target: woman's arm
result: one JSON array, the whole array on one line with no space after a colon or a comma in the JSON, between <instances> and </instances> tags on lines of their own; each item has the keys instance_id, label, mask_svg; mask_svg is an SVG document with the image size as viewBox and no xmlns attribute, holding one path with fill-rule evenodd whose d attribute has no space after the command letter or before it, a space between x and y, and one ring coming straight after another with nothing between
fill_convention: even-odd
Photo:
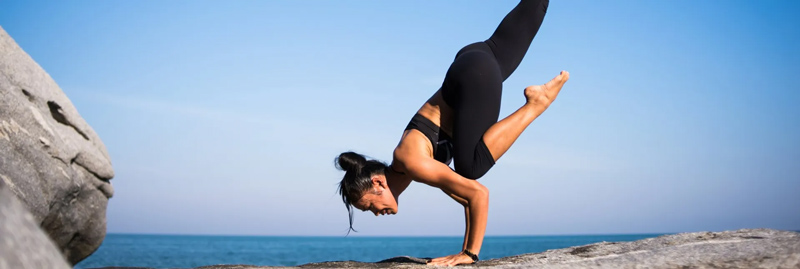
<instances>
[{"instance_id":1,"label":"woman's arm","mask_svg":"<svg viewBox=\"0 0 800 269\"><path fill-rule=\"evenodd\" d=\"M475 180L468 179L456 173L452 170L448 166L429 157L415 156L406 160L401 159L408 173L418 181L441 189L456 200L466 202L465 211L467 222L467 230L465 236L465 249L477 255L480 251L485 231L488 215L489 192L487 188ZM432 260L435 263L440 262L444 265L455 265L463 263L472 263L472 259L460 253L458 254Z\"/></svg>"},{"instance_id":2,"label":"woman's arm","mask_svg":"<svg viewBox=\"0 0 800 269\"><path fill-rule=\"evenodd\" d=\"M465 215L465 233L463 242L462 249L466 249L467 248L469 231L470 231L470 227L469 210L468 203L466 200L451 193L444 191L445 193L453 199L464 207Z\"/></svg>"}]
</instances>

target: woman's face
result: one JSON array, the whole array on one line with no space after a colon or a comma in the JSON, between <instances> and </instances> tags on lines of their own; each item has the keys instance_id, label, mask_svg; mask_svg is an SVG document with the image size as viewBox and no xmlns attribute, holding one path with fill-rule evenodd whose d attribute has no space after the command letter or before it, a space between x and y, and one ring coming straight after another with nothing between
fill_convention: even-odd
<instances>
[{"instance_id":1,"label":"woman's face","mask_svg":"<svg viewBox=\"0 0 800 269\"><path fill-rule=\"evenodd\" d=\"M395 199L387 185L386 182L385 176L381 175L376 175L372 177L372 188L366 192L357 202L353 204L354 207L362 211L370 211L377 216L379 215L392 214L397 214L397 204Z\"/></svg>"}]
</instances>

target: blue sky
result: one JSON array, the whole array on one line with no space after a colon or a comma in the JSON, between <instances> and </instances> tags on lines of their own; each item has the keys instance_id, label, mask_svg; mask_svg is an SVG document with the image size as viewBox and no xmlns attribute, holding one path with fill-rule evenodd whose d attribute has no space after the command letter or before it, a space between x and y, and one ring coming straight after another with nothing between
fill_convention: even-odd
<instances>
[{"instance_id":1,"label":"blue sky","mask_svg":"<svg viewBox=\"0 0 800 269\"><path fill-rule=\"evenodd\" d=\"M332 164L341 151L353 150L386 161L411 116L438 87L455 53L464 45L487 38L516 1L1 1L0 24L57 82L108 147L117 176L112 181L116 191L107 208L109 233L288 235L345 235L348 223L345 209L335 191L342 174ZM564 69L572 76L556 102L528 128L511 149L481 181L491 190L488 235L680 232L748 228L800 229L800 65L799 2L793 1L552 1L543 25L521 65L505 83L501 118L524 104L523 87L543 83ZM400 199L399 215L377 218L367 213L355 215L357 235L463 235L463 210L434 187L413 183Z\"/></svg>"}]
</instances>

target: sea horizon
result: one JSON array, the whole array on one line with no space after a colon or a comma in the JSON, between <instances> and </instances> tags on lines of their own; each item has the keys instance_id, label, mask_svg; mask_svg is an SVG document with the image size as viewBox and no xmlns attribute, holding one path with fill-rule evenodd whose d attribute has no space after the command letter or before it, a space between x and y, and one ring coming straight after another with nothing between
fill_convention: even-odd
<instances>
[{"instance_id":1,"label":"sea horizon","mask_svg":"<svg viewBox=\"0 0 800 269\"><path fill-rule=\"evenodd\" d=\"M105 235L131 235L154 236L199 236L222 237L372 237L381 238L430 237L454 237L463 238L463 235L363 235L352 232L348 235L295 235L291 234L287 235L255 234L224 234L180 233L146 233L124 232L112 232ZM570 234L571 233L558 234L486 234L485 237L516 237L539 236L604 236L627 235L655 235L653 234L663 235L674 234L686 232L645 232L641 233L580 233ZM720 232L716 230L708 230L708 232ZM790 231L800 232L800 230L787 230ZM692 231L695 232L705 232L706 230L701 231Z\"/></svg>"},{"instance_id":2,"label":"sea horizon","mask_svg":"<svg viewBox=\"0 0 800 269\"><path fill-rule=\"evenodd\" d=\"M262 235L210 235L109 233L98 250L85 260L77 264L74 268L121 267L187 268L221 264L245 264L259 266L295 266L310 263L332 261L348 261L375 262L399 256L410 256L424 258L438 257L457 253L461 249L463 237L451 235L423 236L386 236L364 235L335 236L327 235L314 236ZM646 234L557 235L486 235L480 254L481 259L485 260L602 242L615 242L632 241L665 235L670 233L652 233Z\"/></svg>"}]
</instances>

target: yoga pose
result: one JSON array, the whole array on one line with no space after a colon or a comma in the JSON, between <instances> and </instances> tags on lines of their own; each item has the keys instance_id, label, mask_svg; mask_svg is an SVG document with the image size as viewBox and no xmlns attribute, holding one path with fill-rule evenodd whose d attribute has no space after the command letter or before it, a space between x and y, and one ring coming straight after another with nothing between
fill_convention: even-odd
<instances>
[{"instance_id":1,"label":"yoga pose","mask_svg":"<svg viewBox=\"0 0 800 269\"><path fill-rule=\"evenodd\" d=\"M440 189L465 208L466 229L461 253L431 260L428 264L450 266L477 262L487 224L489 190L476 180L483 176L508 149L530 123L548 108L570 76L565 70L546 84L526 87L524 93L526 104L498 123L503 81L508 78L521 62L542 22L548 6L548 0L522 0L502 21L494 33L488 40L467 45L458 52L448 70L441 87L415 114L406 128L398 145L394 150L392 163L388 165L376 160L368 160L362 155L351 152L342 153L337 159L338 168L346 172L339 186L339 191L348 211L352 230L354 208L364 211L370 211L376 215L394 214L398 212L398 198L412 181L420 182ZM448 166L453 160L454 170Z\"/></svg>"}]
</instances>

